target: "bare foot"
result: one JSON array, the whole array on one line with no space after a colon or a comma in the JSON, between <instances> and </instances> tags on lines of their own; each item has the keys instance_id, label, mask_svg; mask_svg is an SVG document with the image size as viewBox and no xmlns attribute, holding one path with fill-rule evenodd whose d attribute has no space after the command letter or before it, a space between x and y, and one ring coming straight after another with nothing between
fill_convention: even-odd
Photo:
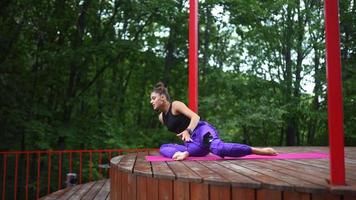
<instances>
[{"instance_id":1,"label":"bare foot","mask_svg":"<svg viewBox=\"0 0 356 200\"><path fill-rule=\"evenodd\" d=\"M183 160L187 158L189 155L189 153L187 151L183 152L179 152L179 151L175 153L172 158L173 159L177 161Z\"/></svg>"},{"instance_id":2,"label":"bare foot","mask_svg":"<svg viewBox=\"0 0 356 200\"><path fill-rule=\"evenodd\" d=\"M252 147L252 152L253 154L262 155L269 155L274 156L278 154L277 151L276 151L272 148L266 147L268 148L258 148Z\"/></svg>"}]
</instances>

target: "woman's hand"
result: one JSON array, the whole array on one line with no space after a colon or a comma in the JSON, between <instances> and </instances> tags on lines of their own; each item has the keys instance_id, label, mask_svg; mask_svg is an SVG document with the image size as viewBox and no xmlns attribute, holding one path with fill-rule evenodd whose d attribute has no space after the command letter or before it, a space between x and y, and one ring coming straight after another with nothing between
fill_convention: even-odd
<instances>
[{"instance_id":1,"label":"woman's hand","mask_svg":"<svg viewBox=\"0 0 356 200\"><path fill-rule=\"evenodd\" d=\"M181 139L185 142L191 142L192 140L188 131L186 130L184 130L184 131L176 135L179 137L181 137Z\"/></svg>"}]
</instances>

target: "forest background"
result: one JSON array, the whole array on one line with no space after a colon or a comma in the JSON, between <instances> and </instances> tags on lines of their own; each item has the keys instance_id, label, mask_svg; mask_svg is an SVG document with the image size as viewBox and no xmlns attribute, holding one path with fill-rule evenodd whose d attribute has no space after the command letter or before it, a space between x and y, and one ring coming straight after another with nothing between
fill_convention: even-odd
<instances>
[{"instance_id":1,"label":"forest background","mask_svg":"<svg viewBox=\"0 0 356 200\"><path fill-rule=\"evenodd\" d=\"M178 141L177 137L166 130L158 121L157 112L153 111L149 101L149 95L155 83L159 81L165 82L173 99L187 103L188 47L188 0L117 0L113 1L97 0L78 0L74 1L58 0L2 0L0 4L0 150L96 149L156 147L163 143ZM256 146L285 146L328 145L326 78L324 22L323 1L305 0L199 0L199 115L217 127L223 140L245 143ZM340 19L345 141L346 145L356 146L356 66L356 0L344 0L340 2Z\"/></svg>"}]
</instances>

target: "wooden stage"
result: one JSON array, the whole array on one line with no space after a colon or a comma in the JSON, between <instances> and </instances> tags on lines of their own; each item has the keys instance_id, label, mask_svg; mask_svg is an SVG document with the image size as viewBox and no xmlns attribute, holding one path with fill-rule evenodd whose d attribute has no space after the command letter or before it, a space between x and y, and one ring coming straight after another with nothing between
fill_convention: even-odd
<instances>
[{"instance_id":1,"label":"wooden stage","mask_svg":"<svg viewBox=\"0 0 356 200\"><path fill-rule=\"evenodd\" d=\"M41 198L40 200L108 200L110 199L109 195L110 191L110 182L109 178L104 180L97 181L95 182L91 182L84 184L74 186L63 189Z\"/></svg>"},{"instance_id":2,"label":"wooden stage","mask_svg":"<svg viewBox=\"0 0 356 200\"><path fill-rule=\"evenodd\" d=\"M148 162L144 160L147 153L128 154L116 157L111 160L110 178L111 180L110 191L110 200L148 199L180 199L203 200L216 199L267 200L319 200L323 199L342 200L356 200L356 147L345 147L346 160L346 178L347 186L337 187L331 187L329 184L329 159L323 159L268 160L235 160L213 161L186 161L164 162ZM328 147L281 147L276 149L281 153L292 152L304 152L317 151L328 152Z\"/></svg>"}]
</instances>

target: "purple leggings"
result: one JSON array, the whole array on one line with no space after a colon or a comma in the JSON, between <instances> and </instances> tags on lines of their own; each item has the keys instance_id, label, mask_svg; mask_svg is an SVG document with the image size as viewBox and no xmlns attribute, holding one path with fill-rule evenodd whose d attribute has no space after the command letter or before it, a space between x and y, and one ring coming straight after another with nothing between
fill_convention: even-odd
<instances>
[{"instance_id":1,"label":"purple leggings","mask_svg":"<svg viewBox=\"0 0 356 200\"><path fill-rule=\"evenodd\" d=\"M230 157L239 157L251 154L251 147L247 145L235 143L225 143L220 139L217 130L213 126L206 122L200 121L197 126L193 132L191 137L193 141L191 142L185 142L184 145L172 144L163 144L160 148L160 152L163 156L167 157L172 158L175 153L179 151L183 152L184 151L188 151L190 156L205 156L210 152L221 157L229 156ZM204 145L204 138L208 133L211 136L210 145Z\"/></svg>"}]
</instances>

